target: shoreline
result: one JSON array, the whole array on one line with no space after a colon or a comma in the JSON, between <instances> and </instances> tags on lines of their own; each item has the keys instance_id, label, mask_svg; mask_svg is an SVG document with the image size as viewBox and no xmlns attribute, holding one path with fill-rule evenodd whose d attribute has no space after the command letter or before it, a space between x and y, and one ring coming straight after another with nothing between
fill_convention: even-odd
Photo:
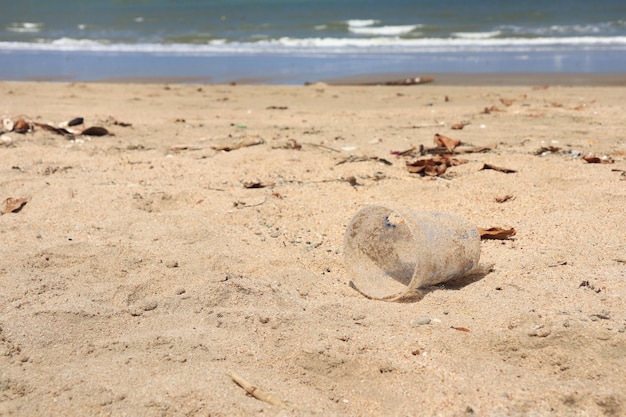
<instances>
[{"instance_id":1,"label":"shoreline","mask_svg":"<svg viewBox=\"0 0 626 417\"><path fill-rule=\"evenodd\" d=\"M591 74L587 73L453 73L431 73L423 74L402 73L383 73L367 74L335 78L330 78L297 84L278 84L286 86L291 85L295 86L319 83L337 86L385 86L385 83L403 80L416 77L427 78L432 78L432 81L403 87L415 87L426 84L442 86L465 86L469 87L482 86L539 86L544 85L578 87L621 87L626 86L626 73ZM73 81L64 79L12 80L0 79L0 83L4 82L31 83L70 83L79 82L93 84L166 84L197 85L238 85L263 86L278 85L268 82L266 78L256 78L234 79L227 82L214 82L204 77L126 77L84 81Z\"/></svg>"},{"instance_id":2,"label":"shoreline","mask_svg":"<svg viewBox=\"0 0 626 417\"><path fill-rule=\"evenodd\" d=\"M0 50L3 64L0 68L0 79L10 81L125 82L168 82L180 84L199 83L223 84L234 83L243 84L298 85L317 82L354 84L378 79L431 76L442 85L496 85L530 85L538 83L556 83L566 85L626 85L626 54L613 51L590 50L572 51L506 51L492 52L480 51L403 54L405 53L309 54L305 52L290 54L232 54L186 55L125 52L115 53L87 51L22 51Z\"/></svg>"}]
</instances>

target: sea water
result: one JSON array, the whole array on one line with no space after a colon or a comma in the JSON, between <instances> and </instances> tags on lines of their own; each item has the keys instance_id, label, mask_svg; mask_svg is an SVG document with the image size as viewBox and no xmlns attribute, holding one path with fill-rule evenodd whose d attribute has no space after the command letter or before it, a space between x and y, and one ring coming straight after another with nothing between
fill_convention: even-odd
<instances>
[{"instance_id":1,"label":"sea water","mask_svg":"<svg viewBox=\"0 0 626 417\"><path fill-rule=\"evenodd\" d=\"M49 79L80 80L173 78L204 81L248 80L252 82L291 83L375 73L505 73L509 72L576 73L626 73L626 2L618 0L530 0L524 1L472 0L68 0L20 0L3 4L0 16L0 79Z\"/></svg>"}]
</instances>

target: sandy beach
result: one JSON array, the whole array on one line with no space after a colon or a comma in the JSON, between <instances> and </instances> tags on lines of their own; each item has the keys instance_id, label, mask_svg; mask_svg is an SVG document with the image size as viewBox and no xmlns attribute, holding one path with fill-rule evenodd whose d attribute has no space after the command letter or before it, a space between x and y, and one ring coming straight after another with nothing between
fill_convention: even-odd
<instances>
[{"instance_id":1,"label":"sandy beach","mask_svg":"<svg viewBox=\"0 0 626 417\"><path fill-rule=\"evenodd\" d=\"M0 416L96 415L119 416L626 416L626 86L490 85L440 85L436 82L418 86L283 86L0 82L0 117L26 122L27 132L4 131L0 136L0 249ZM343 256L344 231L356 211L369 204L456 214L481 228L515 229L514 237L480 242L484 274L425 289L422 299L401 303L369 300L351 288ZM459 148L476 151L451 155L465 161L436 176L408 172L407 163L432 158L436 133L461 141ZM85 123L66 128L75 135L46 128L81 116ZM103 136L81 135L89 126L110 132Z\"/></svg>"}]
</instances>

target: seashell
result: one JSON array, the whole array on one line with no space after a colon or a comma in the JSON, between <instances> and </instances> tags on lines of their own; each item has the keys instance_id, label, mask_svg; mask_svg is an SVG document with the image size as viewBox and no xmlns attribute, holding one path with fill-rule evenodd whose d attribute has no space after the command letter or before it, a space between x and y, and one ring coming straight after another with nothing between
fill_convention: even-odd
<instances>
[{"instance_id":1,"label":"seashell","mask_svg":"<svg viewBox=\"0 0 626 417\"><path fill-rule=\"evenodd\" d=\"M14 123L12 119L8 118L4 118L2 121L3 127L4 130L9 132L13 131L14 125Z\"/></svg>"},{"instance_id":2,"label":"seashell","mask_svg":"<svg viewBox=\"0 0 626 417\"><path fill-rule=\"evenodd\" d=\"M30 124L25 121L26 120L19 118L15 123L13 129L16 133L20 133L22 134L27 132L30 128Z\"/></svg>"}]
</instances>

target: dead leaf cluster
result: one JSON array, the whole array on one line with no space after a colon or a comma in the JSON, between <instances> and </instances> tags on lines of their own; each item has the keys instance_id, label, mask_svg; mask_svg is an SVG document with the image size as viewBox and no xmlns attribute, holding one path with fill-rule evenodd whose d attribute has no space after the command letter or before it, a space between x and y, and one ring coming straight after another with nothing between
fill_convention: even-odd
<instances>
[{"instance_id":1,"label":"dead leaf cluster","mask_svg":"<svg viewBox=\"0 0 626 417\"><path fill-rule=\"evenodd\" d=\"M460 165L469 162L468 160L456 158L452 157L457 154L478 153L487 152L496 148L496 145L484 147L470 147L458 148L463 143L459 140L455 139L436 133L434 136L433 141L436 146L432 148L426 148L420 144L419 155L417 153L417 148L413 146L409 149L402 151L392 151L391 153L399 157L417 157L418 159L406 162L406 167L410 173L416 173L425 176L440 176L444 174L448 167ZM426 158L422 157L427 154L436 156ZM484 167L482 169L494 169Z\"/></svg>"},{"instance_id":2,"label":"dead leaf cluster","mask_svg":"<svg viewBox=\"0 0 626 417\"><path fill-rule=\"evenodd\" d=\"M445 155L440 155L425 159L418 159L412 162L408 161L406 163L407 170L411 173L416 173L425 176L440 176L444 174L448 167L460 165L469 162L466 160L454 158L447 154Z\"/></svg>"}]
</instances>

